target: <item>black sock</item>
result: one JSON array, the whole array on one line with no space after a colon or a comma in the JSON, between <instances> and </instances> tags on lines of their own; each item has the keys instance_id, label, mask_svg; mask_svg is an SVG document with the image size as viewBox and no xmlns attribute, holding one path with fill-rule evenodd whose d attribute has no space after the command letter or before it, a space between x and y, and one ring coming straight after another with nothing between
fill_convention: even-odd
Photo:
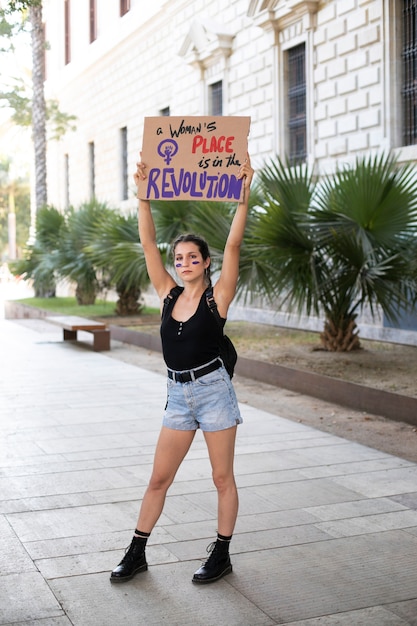
<instances>
[{"instance_id":1,"label":"black sock","mask_svg":"<svg viewBox=\"0 0 417 626\"><path fill-rule=\"evenodd\" d=\"M229 544L232 538L232 535L228 536L221 535L220 533L217 533L217 539L222 542L229 542Z\"/></svg>"},{"instance_id":2,"label":"black sock","mask_svg":"<svg viewBox=\"0 0 417 626\"><path fill-rule=\"evenodd\" d=\"M135 528L134 539L138 539L142 541L145 546L151 533L146 533Z\"/></svg>"}]
</instances>

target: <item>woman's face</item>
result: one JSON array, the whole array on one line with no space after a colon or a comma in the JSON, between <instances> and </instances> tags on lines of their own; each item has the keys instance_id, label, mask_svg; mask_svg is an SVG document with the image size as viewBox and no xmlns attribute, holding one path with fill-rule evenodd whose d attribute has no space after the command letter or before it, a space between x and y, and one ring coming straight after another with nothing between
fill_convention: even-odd
<instances>
[{"instance_id":1,"label":"woman's face","mask_svg":"<svg viewBox=\"0 0 417 626\"><path fill-rule=\"evenodd\" d=\"M183 280L189 281L204 276L204 272L210 263L210 259L204 260L197 244L193 242L181 242L176 245L174 256L174 263L177 274Z\"/></svg>"}]
</instances>

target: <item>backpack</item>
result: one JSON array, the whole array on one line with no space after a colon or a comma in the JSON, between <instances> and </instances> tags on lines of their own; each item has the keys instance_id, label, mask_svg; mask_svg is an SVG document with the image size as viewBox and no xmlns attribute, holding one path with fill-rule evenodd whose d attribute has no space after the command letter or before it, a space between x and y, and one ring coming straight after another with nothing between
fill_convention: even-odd
<instances>
[{"instance_id":1,"label":"backpack","mask_svg":"<svg viewBox=\"0 0 417 626\"><path fill-rule=\"evenodd\" d=\"M221 318L217 308L217 305L214 299L213 289L211 286L206 293L206 299L207 305L214 316L218 324L222 331L222 336L219 348L220 356L231 379L233 378L234 370L237 360L237 352L230 338L224 334ZM162 314L162 319L164 318L168 305L173 304L182 292L184 287L177 286L173 287L167 296L164 300Z\"/></svg>"}]
</instances>

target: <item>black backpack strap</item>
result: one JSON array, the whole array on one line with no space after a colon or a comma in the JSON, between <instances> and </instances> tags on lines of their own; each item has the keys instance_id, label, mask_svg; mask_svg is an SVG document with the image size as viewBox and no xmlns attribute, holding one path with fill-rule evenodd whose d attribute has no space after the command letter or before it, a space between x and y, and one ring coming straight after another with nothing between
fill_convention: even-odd
<instances>
[{"instance_id":1,"label":"black backpack strap","mask_svg":"<svg viewBox=\"0 0 417 626\"><path fill-rule=\"evenodd\" d=\"M206 301L209 308L212 313L213 313L216 320L222 331L223 331L223 325L220 314L219 314L213 293L213 287L210 286L206 291Z\"/></svg>"},{"instance_id":2,"label":"black backpack strap","mask_svg":"<svg viewBox=\"0 0 417 626\"><path fill-rule=\"evenodd\" d=\"M167 295L165 299L164 299L162 312L161 317L162 320L166 314L168 307L173 305L179 296L182 292L184 288L178 285L175 285L170 291Z\"/></svg>"}]
</instances>

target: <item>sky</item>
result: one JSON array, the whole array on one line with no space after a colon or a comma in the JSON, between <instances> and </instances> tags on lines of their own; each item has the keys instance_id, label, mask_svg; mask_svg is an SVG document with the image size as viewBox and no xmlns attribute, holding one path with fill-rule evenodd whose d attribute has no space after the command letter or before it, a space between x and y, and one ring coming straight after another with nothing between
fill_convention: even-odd
<instances>
[{"instance_id":1,"label":"sky","mask_svg":"<svg viewBox=\"0 0 417 626\"><path fill-rule=\"evenodd\" d=\"M32 158L32 152L30 134L30 130L15 126L10 119L10 109L0 106L0 156L11 158L15 168L18 172L23 168L28 171ZM13 42L15 49L14 53L0 53L0 92L7 91L13 86L15 78L24 78L30 85L31 67L31 58L30 33L22 33L15 37ZM0 45L3 45L0 39Z\"/></svg>"}]
</instances>

